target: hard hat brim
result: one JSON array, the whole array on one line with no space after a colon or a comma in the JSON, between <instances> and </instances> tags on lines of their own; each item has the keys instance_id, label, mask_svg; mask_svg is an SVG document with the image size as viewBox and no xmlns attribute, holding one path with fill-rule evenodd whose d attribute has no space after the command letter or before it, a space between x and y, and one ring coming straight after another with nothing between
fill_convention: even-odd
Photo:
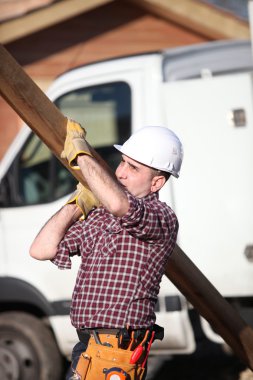
<instances>
[{"instance_id":1,"label":"hard hat brim","mask_svg":"<svg viewBox=\"0 0 253 380\"><path fill-rule=\"evenodd\" d=\"M119 151L123 154L129 157L137 162L141 163L141 164L149 167L155 169L163 171L171 174L175 177L178 178L179 176L178 174L171 170L165 169L167 168L162 168L150 165L146 163L141 161L142 160L136 160L136 158L132 157L124 151L124 147L122 145L114 144L113 146Z\"/></svg>"},{"instance_id":2,"label":"hard hat brim","mask_svg":"<svg viewBox=\"0 0 253 380\"><path fill-rule=\"evenodd\" d=\"M114 147L115 148L121 152L122 152L122 145L119 145L115 144L113 145Z\"/></svg>"}]
</instances>

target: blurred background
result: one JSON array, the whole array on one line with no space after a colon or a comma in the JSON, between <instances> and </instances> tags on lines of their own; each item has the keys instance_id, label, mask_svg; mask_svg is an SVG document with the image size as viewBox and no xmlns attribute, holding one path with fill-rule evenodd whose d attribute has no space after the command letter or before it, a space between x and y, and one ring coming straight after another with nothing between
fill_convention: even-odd
<instances>
[{"instance_id":1,"label":"blurred background","mask_svg":"<svg viewBox=\"0 0 253 380\"><path fill-rule=\"evenodd\" d=\"M115 1L102 0L98 1L71 0L67 1L37 0L0 0L0 41L15 58L36 83L45 91L56 77L71 68L92 62L119 56L194 44L209 41L228 39L249 39L247 0L216 0L202 1L190 0L172 1L168 0L160 1L125 0ZM0 111L1 115L0 132L0 159L2 158L8 146L21 127L22 122L12 109L0 98Z\"/></svg>"}]
</instances>

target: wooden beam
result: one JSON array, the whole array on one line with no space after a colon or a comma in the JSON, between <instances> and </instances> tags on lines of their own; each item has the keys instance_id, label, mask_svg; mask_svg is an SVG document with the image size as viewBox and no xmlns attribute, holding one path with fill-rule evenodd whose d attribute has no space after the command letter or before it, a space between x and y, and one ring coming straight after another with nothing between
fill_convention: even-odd
<instances>
[{"instance_id":1,"label":"wooden beam","mask_svg":"<svg viewBox=\"0 0 253 380\"><path fill-rule=\"evenodd\" d=\"M0 43L5 44L28 35L66 20L85 12L87 12L95 8L107 4L113 0L63 0L61 1L18 18L14 20L8 21L0 25Z\"/></svg>"},{"instance_id":2,"label":"wooden beam","mask_svg":"<svg viewBox=\"0 0 253 380\"><path fill-rule=\"evenodd\" d=\"M170 279L181 292L196 309L210 324L214 329L232 349L235 355L236 355L253 370L253 329L242 320L235 309L225 300L217 290L181 249L177 244L172 254L168 261L165 271L166 276Z\"/></svg>"},{"instance_id":3,"label":"wooden beam","mask_svg":"<svg viewBox=\"0 0 253 380\"><path fill-rule=\"evenodd\" d=\"M253 370L253 329L245 323L238 314L225 300L178 246L177 246L169 259L166 268L165 274L186 297L191 303L205 318L230 346L236 355ZM66 132L66 119L56 107L23 70L3 46L0 45L0 92L6 100L19 115L54 153L59 159L64 143ZM104 167L109 170L106 164L95 151L91 148L93 153ZM83 180L78 171L73 170L72 173L76 178L84 184ZM60 160L65 164L67 162Z\"/></svg>"},{"instance_id":4,"label":"wooden beam","mask_svg":"<svg viewBox=\"0 0 253 380\"><path fill-rule=\"evenodd\" d=\"M221 11L212 6L193 0L181 0L177 1L159 0L127 0L128 2L133 3L137 6L162 18L180 25L187 29L192 30L210 39L248 39L250 36L249 24L234 17L223 11Z\"/></svg>"},{"instance_id":5,"label":"wooden beam","mask_svg":"<svg viewBox=\"0 0 253 380\"><path fill-rule=\"evenodd\" d=\"M61 159L60 155L62 151L66 133L66 126L67 120L59 110L48 98L44 93L25 72L21 67L2 45L0 45L0 92L3 97L32 130L39 136L55 155L72 173L77 179L87 186L82 177L79 170L70 170L67 164L66 160ZM111 171L108 165L100 157L94 149L90 147L93 154L110 173Z\"/></svg>"}]
</instances>

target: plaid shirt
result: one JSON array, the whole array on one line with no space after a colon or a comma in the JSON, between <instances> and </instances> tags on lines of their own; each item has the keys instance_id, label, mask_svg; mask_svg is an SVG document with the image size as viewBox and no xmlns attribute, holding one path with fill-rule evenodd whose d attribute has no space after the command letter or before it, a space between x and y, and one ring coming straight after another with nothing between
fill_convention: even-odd
<instances>
[{"instance_id":1,"label":"plaid shirt","mask_svg":"<svg viewBox=\"0 0 253 380\"><path fill-rule=\"evenodd\" d=\"M133 328L145 328L155 323L155 315L154 310L166 261L174 249L178 228L178 222L176 216L169 206L159 201L157 193L153 193L144 198L138 199L127 193L130 204L130 207L126 215L121 218L115 217L102 207L93 210L84 221L78 221L70 227L64 238L59 245L57 254L52 261L61 269L71 268L71 257L75 255L81 255L81 262L72 298L71 313L72 324L77 328L90 328L94 327L113 328L119 328L127 325Z\"/></svg>"}]
</instances>

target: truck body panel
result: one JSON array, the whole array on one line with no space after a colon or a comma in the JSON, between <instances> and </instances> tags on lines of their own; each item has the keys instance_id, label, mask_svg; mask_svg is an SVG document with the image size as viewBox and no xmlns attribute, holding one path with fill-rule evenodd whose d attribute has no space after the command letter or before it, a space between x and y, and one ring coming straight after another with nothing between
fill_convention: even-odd
<instances>
[{"instance_id":1,"label":"truck body panel","mask_svg":"<svg viewBox=\"0 0 253 380\"><path fill-rule=\"evenodd\" d=\"M253 271L253 266L249 264L244 253L247 244L252 243L253 219L253 205L251 198L253 191L253 183L249 173L253 163L253 153L251 146L253 139L252 78L252 74L248 73L237 74L214 77L169 83L164 84L164 91L168 125L176 130L183 140L185 158L180 178L177 182L175 196L176 212L180 221L179 245L187 252L191 252L191 257L198 267L224 296L247 296L252 295L253 289L252 279ZM235 113L243 115L239 126L235 125ZM183 105L183 112L177 112L176 108L179 97ZM234 276L238 271L244 274L243 281L240 275Z\"/></svg>"}]
</instances>

